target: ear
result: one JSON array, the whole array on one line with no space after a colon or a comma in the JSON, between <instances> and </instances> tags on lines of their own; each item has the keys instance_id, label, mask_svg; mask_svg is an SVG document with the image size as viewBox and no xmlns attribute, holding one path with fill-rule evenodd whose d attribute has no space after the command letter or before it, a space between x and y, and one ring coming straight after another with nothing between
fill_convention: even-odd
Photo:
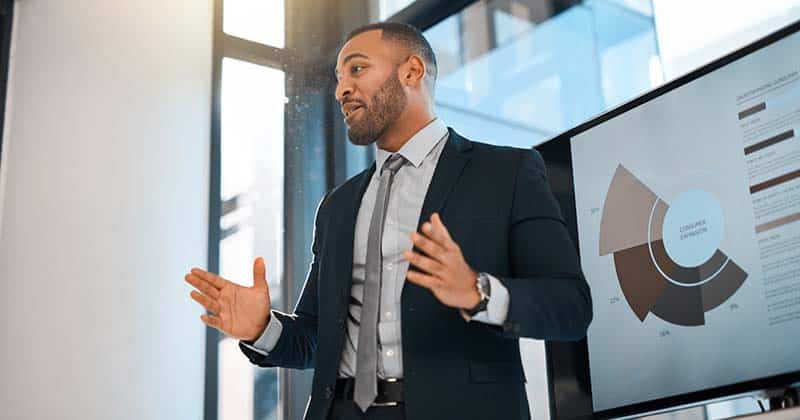
<instances>
[{"instance_id":1,"label":"ear","mask_svg":"<svg viewBox=\"0 0 800 420\"><path fill-rule=\"evenodd\" d=\"M422 84L426 71L426 67L424 61L417 55L411 55L404 64L400 67L401 71L400 78L402 84L411 87L416 87Z\"/></svg>"}]
</instances>

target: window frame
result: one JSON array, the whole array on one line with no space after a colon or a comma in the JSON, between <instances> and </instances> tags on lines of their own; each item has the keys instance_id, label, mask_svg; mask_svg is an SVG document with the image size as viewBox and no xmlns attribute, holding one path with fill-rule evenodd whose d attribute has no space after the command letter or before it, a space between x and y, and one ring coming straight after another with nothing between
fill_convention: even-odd
<instances>
[{"instance_id":1,"label":"window frame","mask_svg":"<svg viewBox=\"0 0 800 420\"><path fill-rule=\"evenodd\" d=\"M416 0L411 4L388 18L384 21L406 23L414 26L422 32L451 16L460 12L468 6L479 0Z\"/></svg>"},{"instance_id":2,"label":"window frame","mask_svg":"<svg viewBox=\"0 0 800 420\"><path fill-rule=\"evenodd\" d=\"M214 0L213 11L213 30L211 116L210 139L209 205L208 210L209 218L208 231L207 266L209 271L218 273L220 269L220 254L221 242L227 234L221 230L221 217L236 207L236 197L225 201L221 200L221 131L222 67L224 58L229 58L282 71L285 73L284 88L291 73L291 51L287 48L278 48L241 38L225 33L223 29L224 17L224 0ZM219 342L224 338L220 332L213 328L206 328L206 342L204 400L204 420L217 420L219 407ZM282 405L286 400L285 395L280 395L278 399ZM286 286L282 284L280 294L284 297ZM284 380L284 375L279 375L279 383ZM284 2L285 12L288 8L288 2Z\"/></svg>"},{"instance_id":3,"label":"window frame","mask_svg":"<svg viewBox=\"0 0 800 420\"><path fill-rule=\"evenodd\" d=\"M0 0L0 165L2 165L3 137L4 136L6 104L7 100L7 88L9 68L10 54L13 31L14 9L14 0Z\"/></svg>"}]
</instances>

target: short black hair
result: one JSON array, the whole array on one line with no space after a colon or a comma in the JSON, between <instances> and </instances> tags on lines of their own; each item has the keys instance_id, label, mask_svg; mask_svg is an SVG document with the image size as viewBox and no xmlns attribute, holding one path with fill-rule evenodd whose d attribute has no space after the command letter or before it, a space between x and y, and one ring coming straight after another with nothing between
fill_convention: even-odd
<instances>
[{"instance_id":1,"label":"short black hair","mask_svg":"<svg viewBox=\"0 0 800 420\"><path fill-rule=\"evenodd\" d=\"M361 26L353 30L347 34L343 43L344 44L354 37L362 33L373 30L382 30L381 38L393 41L398 42L415 54L420 56L426 65L427 71L435 83L437 75L437 66L435 54L430 44L421 32L415 27L408 24L396 22L380 22Z\"/></svg>"}]
</instances>

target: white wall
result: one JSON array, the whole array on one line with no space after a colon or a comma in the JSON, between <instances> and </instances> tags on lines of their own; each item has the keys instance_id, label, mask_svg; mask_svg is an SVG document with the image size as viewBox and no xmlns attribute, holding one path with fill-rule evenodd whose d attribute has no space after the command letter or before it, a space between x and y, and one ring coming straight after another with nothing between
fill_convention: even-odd
<instances>
[{"instance_id":1,"label":"white wall","mask_svg":"<svg viewBox=\"0 0 800 420\"><path fill-rule=\"evenodd\" d=\"M0 178L0 403L3 419L202 419L205 330L199 319L200 309L190 298L182 276L193 266L206 266L212 28L212 0L18 0Z\"/></svg>"}]
</instances>

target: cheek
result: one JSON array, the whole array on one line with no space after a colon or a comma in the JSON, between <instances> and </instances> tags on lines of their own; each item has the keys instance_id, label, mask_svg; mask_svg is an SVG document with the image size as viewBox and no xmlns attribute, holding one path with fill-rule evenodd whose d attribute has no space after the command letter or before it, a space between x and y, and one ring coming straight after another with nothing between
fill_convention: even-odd
<instances>
[{"instance_id":1,"label":"cheek","mask_svg":"<svg viewBox=\"0 0 800 420\"><path fill-rule=\"evenodd\" d=\"M358 81L358 88L365 101L372 103L376 94L387 80L386 76L378 74L374 72L364 76Z\"/></svg>"},{"instance_id":2,"label":"cheek","mask_svg":"<svg viewBox=\"0 0 800 420\"><path fill-rule=\"evenodd\" d=\"M360 91L363 98L368 107L374 103L374 98L376 91L376 90L366 86L362 86Z\"/></svg>"}]
</instances>

